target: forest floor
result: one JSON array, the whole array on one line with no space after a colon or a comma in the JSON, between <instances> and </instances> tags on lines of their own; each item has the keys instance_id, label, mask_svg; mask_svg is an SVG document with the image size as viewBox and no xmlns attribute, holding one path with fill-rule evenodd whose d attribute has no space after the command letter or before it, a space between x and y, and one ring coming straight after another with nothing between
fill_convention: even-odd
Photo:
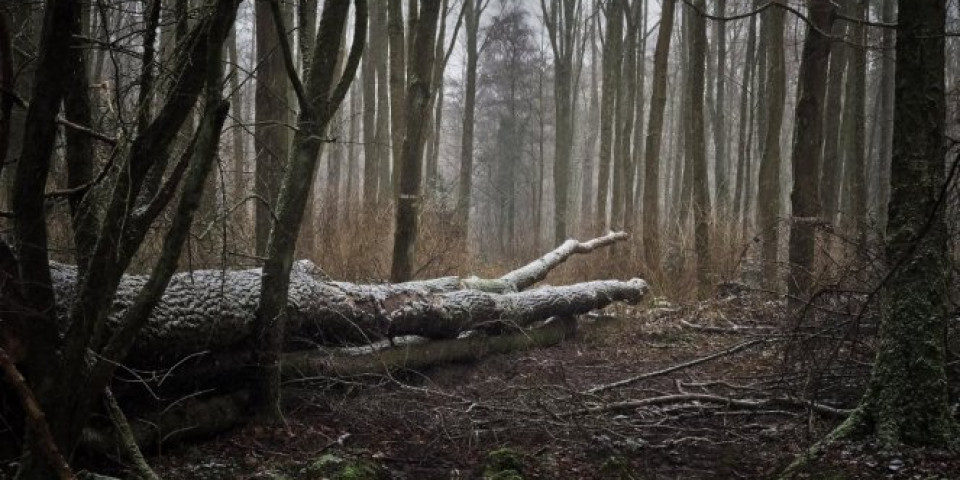
<instances>
[{"instance_id":1,"label":"forest floor","mask_svg":"<svg viewBox=\"0 0 960 480\"><path fill-rule=\"evenodd\" d=\"M582 321L578 337L553 347L490 357L476 364L443 366L421 374L289 384L286 425L278 427L247 426L198 444L172 448L150 459L162 478L191 479L438 479L494 478L499 479L735 479L772 478L840 421L843 407L854 405L867 370L864 366L830 370L838 386L818 392L819 409L803 404L796 385L816 380L788 368L777 334L782 323L782 304L754 296L736 296L688 306L616 307ZM895 478L960 479L960 458L945 452L877 452L868 445L848 445L831 449L815 475L800 478L859 479ZM711 360L680 368L674 366L726 351ZM612 383L643 375L647 377L616 387ZM587 390L606 385L610 388L591 393Z\"/></svg>"}]
</instances>

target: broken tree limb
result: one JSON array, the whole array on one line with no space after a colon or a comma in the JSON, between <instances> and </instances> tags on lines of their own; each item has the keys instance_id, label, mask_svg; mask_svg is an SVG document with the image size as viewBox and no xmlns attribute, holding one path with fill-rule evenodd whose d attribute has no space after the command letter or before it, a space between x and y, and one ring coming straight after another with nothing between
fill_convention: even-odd
<instances>
[{"instance_id":1,"label":"broken tree limb","mask_svg":"<svg viewBox=\"0 0 960 480\"><path fill-rule=\"evenodd\" d=\"M501 280L513 285L517 291L523 290L546 278L547 274L574 254L590 253L597 249L628 239L630 235L625 232L610 232L606 235L583 243L573 239L566 241L554 250L534 261L501 277Z\"/></svg>"}]
</instances>

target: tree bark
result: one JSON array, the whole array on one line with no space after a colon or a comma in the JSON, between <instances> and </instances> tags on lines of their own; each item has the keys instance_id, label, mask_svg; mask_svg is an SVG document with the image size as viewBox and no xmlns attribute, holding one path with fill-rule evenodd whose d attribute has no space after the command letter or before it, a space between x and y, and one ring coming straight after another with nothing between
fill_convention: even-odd
<instances>
[{"instance_id":1,"label":"tree bark","mask_svg":"<svg viewBox=\"0 0 960 480\"><path fill-rule=\"evenodd\" d=\"M866 83L867 61L865 48L851 47L848 52L849 57L848 62L842 132L844 147L843 190L845 194L842 200L841 217L844 230L856 235L861 242L866 239L866 189L867 185L865 176L866 160ZM850 40L861 46L866 43L866 35L864 26L853 22L850 27ZM855 18L866 18L867 8L867 0L855 0L849 9Z\"/></svg>"},{"instance_id":2,"label":"tree bark","mask_svg":"<svg viewBox=\"0 0 960 480\"><path fill-rule=\"evenodd\" d=\"M470 219L470 204L472 188L475 114L477 90L477 67L479 56L478 36L480 19L485 5L482 0L464 0L464 29L466 48L466 57L464 91L464 108L463 112L458 195L457 207L463 243L467 245Z\"/></svg>"},{"instance_id":3,"label":"tree bark","mask_svg":"<svg viewBox=\"0 0 960 480\"><path fill-rule=\"evenodd\" d=\"M405 138L405 90L410 82L407 78L407 73L409 69L405 36L414 37L415 31L404 32L402 0L387 0L388 19L387 30L389 45L389 74L391 139L390 144L392 160L392 165L390 186L387 191L392 194L386 198L391 198L393 191L400 195L400 179L402 168L403 143ZM410 12L410 16L414 16L414 12Z\"/></svg>"},{"instance_id":4,"label":"tree bark","mask_svg":"<svg viewBox=\"0 0 960 480\"><path fill-rule=\"evenodd\" d=\"M853 436L871 436L886 448L902 445L946 447L955 443L958 427L951 413L945 369L945 334L949 320L947 298L949 271L947 230L943 215L945 91L944 81L946 1L938 0L925 2L900 1L896 45L896 84L891 192L885 254L894 263L883 294L877 356L869 386L856 411L828 437L828 441Z\"/></svg>"},{"instance_id":5,"label":"tree bark","mask_svg":"<svg viewBox=\"0 0 960 480\"><path fill-rule=\"evenodd\" d=\"M422 156L427 130L422 120L428 116L433 79L434 51L440 7L440 0L425 0L417 22L417 30L411 33L414 37L410 76L407 81L406 102L404 107L405 123L400 171L400 187L396 210L396 222L391 273L392 282L408 281L413 275L415 254L422 204Z\"/></svg>"},{"instance_id":6,"label":"tree bark","mask_svg":"<svg viewBox=\"0 0 960 480\"><path fill-rule=\"evenodd\" d=\"M256 156L254 193L260 197L255 209L255 246L258 255L265 255L282 180L290 141L291 109L289 102L289 91L291 87L286 73L280 48L279 37L284 32L278 32L272 18L268 1L256 1L255 6L256 31L255 35L258 71L255 95L255 117L254 140Z\"/></svg>"},{"instance_id":7,"label":"tree bark","mask_svg":"<svg viewBox=\"0 0 960 480\"><path fill-rule=\"evenodd\" d=\"M614 137L614 124L619 85L619 77L621 70L621 60L623 0L610 0L607 7L607 29L603 47L603 72L601 98L600 139L599 155L598 159L599 167L597 198L597 223L602 229L608 224L609 203L608 198L610 193L611 159L613 155Z\"/></svg>"},{"instance_id":8,"label":"tree bark","mask_svg":"<svg viewBox=\"0 0 960 480\"><path fill-rule=\"evenodd\" d=\"M364 165L363 170L363 206L368 211L380 202L384 201L388 198L381 195L383 187L378 184L381 167L380 162L385 161L389 165L389 156L381 159L381 152L377 140L381 140L376 136L377 118L386 116L387 112L380 110L377 105L378 93L377 83L379 71L388 67L377 63L380 54L375 54L375 45L382 47L382 42L379 37L385 35L384 31L378 28L378 20L386 6L381 2L374 2L370 7L371 20L368 27L367 41L368 45L368 54L362 57L361 88L363 105L362 120Z\"/></svg>"},{"instance_id":9,"label":"tree bark","mask_svg":"<svg viewBox=\"0 0 960 480\"><path fill-rule=\"evenodd\" d=\"M706 89L704 82L704 73L706 65L706 23L702 14L693 11L690 16L691 40L687 82L688 94L691 107L691 117L686 144L687 152L692 164L693 200L692 206L695 225L695 247L697 258L697 270L698 298L706 299L712 291L710 275L711 263L709 219L711 213L706 147L706 133L704 125L704 97ZM694 5L702 12L705 6L704 0L694 0Z\"/></svg>"},{"instance_id":10,"label":"tree bark","mask_svg":"<svg viewBox=\"0 0 960 480\"><path fill-rule=\"evenodd\" d=\"M744 62L742 68L740 92L738 147L738 163L733 208L736 220L740 222L742 232L746 232L747 219L749 210L748 182L751 181L752 154L753 150L752 141L754 112L753 103L755 96L752 86L754 81L753 73L756 68L756 16L752 16L748 28L748 35Z\"/></svg>"},{"instance_id":11,"label":"tree bark","mask_svg":"<svg viewBox=\"0 0 960 480\"><path fill-rule=\"evenodd\" d=\"M651 103L645 149L643 201L643 224L645 260L649 266L658 265L660 261L660 211L659 207L660 193L659 185L660 179L660 160L664 112L666 104L668 59L674 21L675 7L675 0L664 0L661 11L661 17L654 57Z\"/></svg>"},{"instance_id":12,"label":"tree bark","mask_svg":"<svg viewBox=\"0 0 960 480\"><path fill-rule=\"evenodd\" d=\"M840 147L840 121L843 115L834 113L825 117L824 126L823 164L820 180L820 201L825 221L831 226L835 226L839 212L839 194L843 168ZM844 75L847 68L849 47L841 41L834 41L831 45L828 86L825 111L830 112L842 112L842 101L844 86ZM844 38L848 27L842 22L837 22L832 31L836 37Z\"/></svg>"},{"instance_id":13,"label":"tree bark","mask_svg":"<svg viewBox=\"0 0 960 480\"><path fill-rule=\"evenodd\" d=\"M256 350L259 367L256 382L254 402L263 418L269 421L281 418L280 406L279 355L288 312L287 297L295 246L302 223L305 204L312 186L316 165L328 124L343 100L356 72L365 40L367 16L365 0L355 0L355 27L353 44L343 74L339 76L336 67L347 21L349 2L333 2L325 4L320 21L309 77L305 86L297 75L289 45L281 38L281 54L300 103L300 112L278 201L275 225L270 234L255 317L254 329L257 333ZM273 0L274 19L278 25L282 23L279 4Z\"/></svg>"},{"instance_id":14,"label":"tree bark","mask_svg":"<svg viewBox=\"0 0 960 480\"><path fill-rule=\"evenodd\" d=\"M726 46L726 22L718 22L713 25L716 51L715 99L713 111L713 124L715 155L715 171L716 199L715 206L719 222L726 224L731 220L729 216L729 160L727 156L727 147L728 143L726 127L726 59L727 55ZM720 16L725 15L726 0L716 0L716 13Z\"/></svg>"},{"instance_id":15,"label":"tree bark","mask_svg":"<svg viewBox=\"0 0 960 480\"><path fill-rule=\"evenodd\" d=\"M625 15L628 19L626 35L622 45L622 54L621 71L618 81L619 94L617 107L616 124L620 130L616 132L615 151L615 163L613 197L611 209L612 224L617 228L626 228L625 212L627 211L627 203L632 203L633 175L634 170L632 148L636 90L636 55L638 36L644 33L639 31L640 9L636 1L633 5L625 8Z\"/></svg>"},{"instance_id":16,"label":"tree bark","mask_svg":"<svg viewBox=\"0 0 960 480\"><path fill-rule=\"evenodd\" d=\"M758 202L757 222L762 242L763 279L773 289L778 289L779 279L778 251L779 247L779 229L778 218L780 214L780 175L781 153L780 144L786 84L783 47L784 25L784 10L780 8L772 8L764 13L764 21L768 24L766 30L766 61L767 65L766 82L766 125L760 169L760 180L758 194Z\"/></svg>"},{"instance_id":17,"label":"tree bark","mask_svg":"<svg viewBox=\"0 0 960 480\"><path fill-rule=\"evenodd\" d=\"M830 39L819 32L831 32L834 13L834 9L829 0L808 0L808 9L813 26L808 27L802 53L799 76L800 80L793 141L792 166L794 179L791 197L793 217L789 233L789 254L790 274L788 280L788 291L796 308L813 286L813 277L816 229L820 221L819 184L823 131L823 107L828 75L827 69L830 52Z\"/></svg>"}]
</instances>

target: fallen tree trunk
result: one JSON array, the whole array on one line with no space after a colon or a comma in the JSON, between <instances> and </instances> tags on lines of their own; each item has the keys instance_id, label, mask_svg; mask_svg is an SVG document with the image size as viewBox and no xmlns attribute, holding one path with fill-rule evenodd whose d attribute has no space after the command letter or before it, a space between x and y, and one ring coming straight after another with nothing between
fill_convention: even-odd
<instances>
[{"instance_id":1,"label":"fallen tree trunk","mask_svg":"<svg viewBox=\"0 0 960 480\"><path fill-rule=\"evenodd\" d=\"M285 351L295 351L323 345L365 344L388 337L415 335L434 339L454 338L464 331L509 323L521 327L555 316L571 316L602 308L615 301L639 302L647 291L646 283L638 279L623 282L609 280L515 292L508 291L528 287L573 253L589 251L625 238L625 234L612 234L584 244L571 240L544 257L503 277L508 293L491 293L488 288L470 289L471 280L458 280L453 277L428 281L378 285L363 285L328 281L311 262L299 261L291 274ZM253 333L252 328L260 290L260 269L236 271L207 270L175 274L124 364L134 368L156 369L171 367L184 358L203 352L245 351ZM76 292L76 267L54 263L51 268L59 305L69 305ZM113 319L120 319L146 281L145 276L128 275L121 282L116 298Z\"/></svg>"}]
</instances>

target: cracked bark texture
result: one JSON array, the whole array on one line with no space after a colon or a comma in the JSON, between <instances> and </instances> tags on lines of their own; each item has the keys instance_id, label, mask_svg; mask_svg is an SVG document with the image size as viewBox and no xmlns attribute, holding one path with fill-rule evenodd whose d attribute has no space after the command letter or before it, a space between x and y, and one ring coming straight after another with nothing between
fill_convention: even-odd
<instances>
[{"instance_id":1,"label":"cracked bark texture","mask_svg":"<svg viewBox=\"0 0 960 480\"><path fill-rule=\"evenodd\" d=\"M366 285L327 281L310 261L296 262L291 273L284 350L311 348L318 344L332 345L366 343L389 336L416 335L432 338L453 338L465 331L499 323L506 318L518 325L527 325L550 317L580 314L603 307L615 301L639 302L647 291L647 283L638 279L627 281L596 281L561 287L548 287L504 294L461 289L473 280L450 277L427 281L396 284ZM261 269L234 271L206 270L175 274L127 357L126 365L136 368L160 368L172 366L187 356L202 352L240 349L254 332L253 324L260 291ZM146 276L126 275L119 286L109 327L114 328L147 280ZM50 268L59 305L69 304L76 292L76 267L53 263Z\"/></svg>"}]
</instances>

